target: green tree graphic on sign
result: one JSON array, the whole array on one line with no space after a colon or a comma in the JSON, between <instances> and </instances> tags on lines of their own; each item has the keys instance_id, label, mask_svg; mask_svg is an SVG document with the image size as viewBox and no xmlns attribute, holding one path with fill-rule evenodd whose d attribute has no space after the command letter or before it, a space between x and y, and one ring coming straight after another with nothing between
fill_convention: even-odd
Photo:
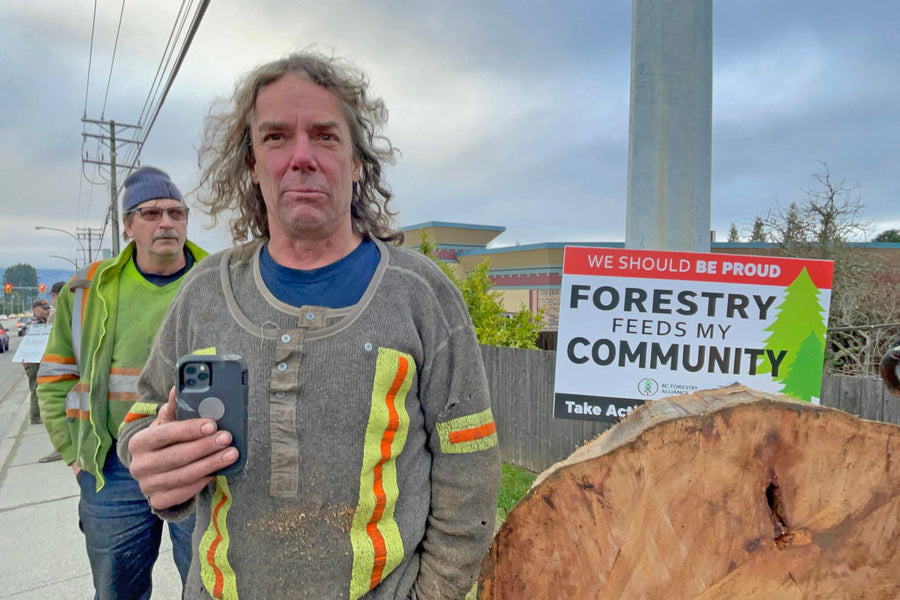
<instances>
[{"instance_id":1,"label":"green tree graphic on sign","mask_svg":"<svg viewBox=\"0 0 900 600\"><path fill-rule=\"evenodd\" d=\"M785 298L778 307L777 317L766 329L770 334L765 341L765 347L773 352L788 351L773 379L780 382L783 386L781 392L792 397L808 401L817 396L821 385L826 327L824 319L824 311L819 302L819 292L805 268L786 289ZM771 364L765 357L759 365L758 373L772 373Z\"/></svg>"},{"instance_id":2,"label":"green tree graphic on sign","mask_svg":"<svg viewBox=\"0 0 900 600\"><path fill-rule=\"evenodd\" d=\"M795 398L808 401L819 396L823 369L823 355L824 349L821 339L811 333L803 342L798 350L794 365L803 365L803 367L790 369L786 376L782 381L783 386L782 393Z\"/></svg>"}]
</instances>

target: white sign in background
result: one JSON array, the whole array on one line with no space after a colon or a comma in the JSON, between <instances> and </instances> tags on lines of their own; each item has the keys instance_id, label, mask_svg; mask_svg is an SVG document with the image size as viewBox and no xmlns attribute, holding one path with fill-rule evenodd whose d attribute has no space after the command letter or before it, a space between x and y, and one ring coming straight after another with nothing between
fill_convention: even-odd
<instances>
[{"instance_id":1,"label":"white sign in background","mask_svg":"<svg viewBox=\"0 0 900 600\"><path fill-rule=\"evenodd\" d=\"M52 324L46 323L33 323L29 327L19 346L11 362L40 363L43 356L52 326Z\"/></svg>"},{"instance_id":2,"label":"white sign in background","mask_svg":"<svg viewBox=\"0 0 900 600\"><path fill-rule=\"evenodd\" d=\"M645 399L650 400L739 382L758 390L776 392L782 387L770 373L757 373L758 357L766 357L765 340L770 334L766 329L776 318L785 293L784 286L745 285L729 283L564 275L561 289L556 386L555 417L614 421L625 416ZM830 290L819 290L819 303L827 308L830 302ZM774 365L779 359L779 352L770 356ZM599 287L608 288L596 295Z\"/></svg>"}]
</instances>

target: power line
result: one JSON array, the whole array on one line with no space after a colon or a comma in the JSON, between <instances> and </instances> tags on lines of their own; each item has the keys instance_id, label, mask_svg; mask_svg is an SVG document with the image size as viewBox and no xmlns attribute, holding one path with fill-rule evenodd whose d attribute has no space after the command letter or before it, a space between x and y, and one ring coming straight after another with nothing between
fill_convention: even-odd
<instances>
[{"instance_id":1,"label":"power line","mask_svg":"<svg viewBox=\"0 0 900 600\"><path fill-rule=\"evenodd\" d=\"M172 59L177 40L181 37L194 0L183 0L150 88L147 99L144 103L137 125L125 125L109 120L108 127L105 112L123 19L125 4L123 0L122 3L101 116L99 120L88 119L86 115L87 101L87 90L82 135L82 171L84 179L92 184L99 185L106 183L94 181L88 174L87 164L95 164L94 177L106 178L100 167L109 167L110 198L100 235L101 244L111 219L116 219L113 225L113 238L119 237L115 233L117 224L116 208L118 193L116 182L119 168L124 168L129 173L139 161L141 151L151 131L197 32L210 0L200 0L173 64ZM141 132L133 140L115 136L115 128L133 129ZM86 149L89 137L98 139L93 159ZM120 146L127 147L125 153L130 156L124 161L115 159ZM109 160L104 157L101 149L103 141L109 141ZM170 64L172 66L163 86L159 87ZM99 134L87 131L88 126L96 127ZM117 239L113 239L113 249L117 251ZM142 120L149 116L145 125ZM88 84L90 79L90 68L89 64Z\"/></svg>"},{"instance_id":2,"label":"power line","mask_svg":"<svg viewBox=\"0 0 900 600\"><path fill-rule=\"evenodd\" d=\"M87 117L87 111L88 97L91 73L92 60L94 36L96 24L97 4L97 0L95 0L94 4L92 20L92 25L89 55L89 60L87 74L86 91L83 117Z\"/></svg>"},{"instance_id":3,"label":"power line","mask_svg":"<svg viewBox=\"0 0 900 600\"><path fill-rule=\"evenodd\" d=\"M143 123L149 107L155 98L158 86L162 81L162 74L168 67L174 48L173 42L179 38L187 17L187 12L185 8L187 4L187 0L182 0L179 10L174 22L152 83L146 100L137 121L140 126Z\"/></svg>"},{"instance_id":4,"label":"power line","mask_svg":"<svg viewBox=\"0 0 900 600\"><path fill-rule=\"evenodd\" d=\"M199 27L206 10L208 7L210 0L201 0L193 19L184 42L179 53L174 66L167 80L161 96L148 123L144 129L138 146L137 153L130 162L129 166L133 168L145 143L172 86L189 49L195 35Z\"/></svg>"},{"instance_id":5,"label":"power line","mask_svg":"<svg viewBox=\"0 0 900 600\"><path fill-rule=\"evenodd\" d=\"M115 40L113 51L110 64L110 68L104 101L102 110L101 111L101 120L103 120L105 113L111 81L113 69L115 61L120 32L123 19L125 4L125 0L122 0L122 2Z\"/></svg>"}]
</instances>

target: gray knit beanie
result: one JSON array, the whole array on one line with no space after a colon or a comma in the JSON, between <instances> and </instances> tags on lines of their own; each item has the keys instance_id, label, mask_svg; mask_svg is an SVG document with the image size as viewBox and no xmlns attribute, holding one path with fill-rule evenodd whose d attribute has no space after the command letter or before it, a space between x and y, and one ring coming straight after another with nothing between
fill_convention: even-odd
<instances>
[{"instance_id":1,"label":"gray knit beanie","mask_svg":"<svg viewBox=\"0 0 900 600\"><path fill-rule=\"evenodd\" d=\"M155 167L145 166L135 171L125 180L122 204L123 213L127 213L143 202L156 199L171 199L183 202L181 193L165 172Z\"/></svg>"}]
</instances>

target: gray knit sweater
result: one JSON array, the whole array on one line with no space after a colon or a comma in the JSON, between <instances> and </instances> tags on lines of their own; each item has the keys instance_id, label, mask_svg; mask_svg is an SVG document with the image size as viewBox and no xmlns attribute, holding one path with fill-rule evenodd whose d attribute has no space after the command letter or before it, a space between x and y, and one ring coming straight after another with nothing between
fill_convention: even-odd
<instances>
[{"instance_id":1,"label":"gray knit sweater","mask_svg":"<svg viewBox=\"0 0 900 600\"><path fill-rule=\"evenodd\" d=\"M173 384L176 359L204 348L243 356L249 367L249 448L246 467L241 474L218 478L194 499L197 523L193 538L194 556L185 592L186 600L217 598L263 599L414 598L426 599L463 598L473 581L492 534L500 470L499 455L480 352L466 308L458 291L431 261L417 253L377 242L382 259L360 303L344 309L286 305L275 298L262 283L258 262L260 244L212 255L189 272L160 330L139 383L140 401L162 404ZM127 424L120 433L119 453L128 465L127 440L151 421L148 417Z\"/></svg>"}]
</instances>

